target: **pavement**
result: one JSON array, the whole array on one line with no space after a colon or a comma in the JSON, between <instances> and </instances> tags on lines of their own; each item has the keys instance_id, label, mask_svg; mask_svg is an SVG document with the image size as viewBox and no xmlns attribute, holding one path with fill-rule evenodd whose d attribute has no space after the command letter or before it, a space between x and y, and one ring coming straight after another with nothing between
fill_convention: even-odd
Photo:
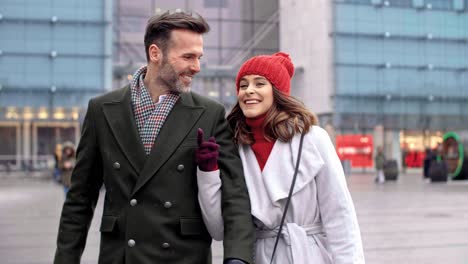
<instances>
[{"instance_id":1,"label":"pavement","mask_svg":"<svg viewBox=\"0 0 468 264\"><path fill-rule=\"evenodd\" d=\"M379 184L373 183L373 174L354 172L347 180L355 205L361 230L366 260L367 264L414 264L468 264L468 182L430 183L423 180L419 173L412 172L400 176L398 181ZM0 264L51 264L54 253L59 217L64 198L62 187L45 177L18 174L0 175ZM102 212L102 203L99 203L89 234L87 244L82 260L83 264L97 264L99 241L98 223ZM213 247L214 264L222 264L222 242L214 242Z\"/></svg>"}]
</instances>

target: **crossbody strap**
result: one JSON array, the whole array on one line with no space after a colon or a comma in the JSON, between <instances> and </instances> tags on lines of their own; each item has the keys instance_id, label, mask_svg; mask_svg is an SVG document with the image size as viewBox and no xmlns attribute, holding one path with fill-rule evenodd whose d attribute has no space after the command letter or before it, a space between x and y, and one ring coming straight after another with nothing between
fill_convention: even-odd
<instances>
[{"instance_id":1,"label":"crossbody strap","mask_svg":"<svg viewBox=\"0 0 468 264\"><path fill-rule=\"evenodd\" d=\"M278 234L277 232L275 243L274 245L272 254L270 264L273 263L274 258L276 250L282 230L286 215L290 202L292 194L295 184L297 176L302 150L303 141L304 137L304 133L301 134L301 135L298 153L295 169L294 175L292 181L285 207L279 227Z\"/></svg>"}]
</instances>

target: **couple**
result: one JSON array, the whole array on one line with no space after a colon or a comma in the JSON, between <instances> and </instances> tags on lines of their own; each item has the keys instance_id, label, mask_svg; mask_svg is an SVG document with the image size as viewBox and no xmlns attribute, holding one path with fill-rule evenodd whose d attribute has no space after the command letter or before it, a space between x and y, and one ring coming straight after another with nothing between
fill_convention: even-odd
<instances>
[{"instance_id":1,"label":"couple","mask_svg":"<svg viewBox=\"0 0 468 264\"><path fill-rule=\"evenodd\" d=\"M189 91L193 76L200 71L200 59L203 54L203 34L210 30L204 18L180 12L151 18L148 22L144 40L148 64L136 72L131 85L90 100L83 126L70 188L62 210L54 264L71 264L80 262L101 186L106 188L104 206L100 229L101 235L99 263L140 264L150 263L199 264L211 263L211 239L224 240L224 264L269 263L295 169L301 134L305 135L297 178L277 248L274 263L364 263L359 227L340 163L327 133L316 125L315 117L300 103L290 96L290 82L294 72L294 67L288 55L281 53L253 57L242 65L236 80L238 102L226 120L223 106L213 101Z\"/></svg>"}]
</instances>

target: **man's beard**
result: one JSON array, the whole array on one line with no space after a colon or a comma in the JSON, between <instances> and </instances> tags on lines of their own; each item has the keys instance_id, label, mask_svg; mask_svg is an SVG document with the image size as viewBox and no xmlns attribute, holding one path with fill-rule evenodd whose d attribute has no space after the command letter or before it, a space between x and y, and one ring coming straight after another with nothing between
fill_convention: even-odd
<instances>
[{"instance_id":1,"label":"man's beard","mask_svg":"<svg viewBox=\"0 0 468 264\"><path fill-rule=\"evenodd\" d=\"M174 69L172 65L165 60L163 59L162 63L161 64L160 70L158 78L171 92L180 93L189 92L190 90L190 85L185 85L178 76L185 74L192 75L190 72L178 74Z\"/></svg>"}]
</instances>

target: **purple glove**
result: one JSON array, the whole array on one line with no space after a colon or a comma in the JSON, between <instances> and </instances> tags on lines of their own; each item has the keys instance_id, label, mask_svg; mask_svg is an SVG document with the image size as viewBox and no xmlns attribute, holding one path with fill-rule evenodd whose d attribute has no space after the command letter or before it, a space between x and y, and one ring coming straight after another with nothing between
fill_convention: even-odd
<instances>
[{"instance_id":1,"label":"purple glove","mask_svg":"<svg viewBox=\"0 0 468 264\"><path fill-rule=\"evenodd\" d=\"M215 137L209 137L208 141L204 141L204 131L198 127L197 138L198 147L195 152L195 160L200 170L205 172L218 170L217 162L219 154L219 146L216 142Z\"/></svg>"}]
</instances>

